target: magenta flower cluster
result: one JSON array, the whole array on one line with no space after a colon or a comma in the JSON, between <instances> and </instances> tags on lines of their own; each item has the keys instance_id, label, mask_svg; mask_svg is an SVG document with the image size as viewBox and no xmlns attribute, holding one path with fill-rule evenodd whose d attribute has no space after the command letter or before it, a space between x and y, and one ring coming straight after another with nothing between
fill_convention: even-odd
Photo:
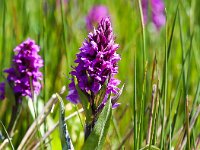
<instances>
[{"instance_id":1,"label":"magenta flower cluster","mask_svg":"<svg viewBox=\"0 0 200 150\"><path fill-rule=\"evenodd\" d=\"M102 19L110 16L109 13L109 12L106 6L102 5L96 5L92 7L88 14L86 18L86 26L89 31L93 29L93 26L96 26Z\"/></svg>"},{"instance_id":2,"label":"magenta flower cluster","mask_svg":"<svg viewBox=\"0 0 200 150\"><path fill-rule=\"evenodd\" d=\"M33 88L33 92L36 94L40 94L41 85L40 81L42 80L42 73L38 70L43 66L43 62L42 57L38 55L39 50L40 52L40 48L39 46L35 44L35 41L28 38L28 39L19 45L14 49L15 55L13 58L12 62L12 67L3 71L8 74L7 78L8 82L12 87L14 92L17 97L26 96L32 97L31 87Z\"/></svg>"},{"instance_id":3,"label":"magenta flower cluster","mask_svg":"<svg viewBox=\"0 0 200 150\"><path fill-rule=\"evenodd\" d=\"M1 83L0 84L0 100L3 100L5 97L5 83L3 82Z\"/></svg>"},{"instance_id":4,"label":"magenta flower cluster","mask_svg":"<svg viewBox=\"0 0 200 150\"><path fill-rule=\"evenodd\" d=\"M78 64L71 72L72 77L73 76L71 83L69 85L69 91L67 99L76 104L80 102L80 99L77 90L75 86L74 77L78 80L78 87L88 96L88 100L94 100L94 98L100 90L104 84L107 79L110 79L107 85L106 94L103 101L99 107L103 107L107 101L108 95L112 93L114 94L118 94L119 90L117 86L121 83L119 80L114 78L114 75L118 73L118 67L117 62L121 59L119 55L115 52L119 48L119 44L115 44L115 41L112 29L110 19L106 18L102 19L97 29L94 29L93 34L91 31L88 35L88 39L84 41L79 54L77 54L77 58L74 62ZM118 104L113 101L113 108Z\"/></svg>"},{"instance_id":5,"label":"magenta flower cluster","mask_svg":"<svg viewBox=\"0 0 200 150\"><path fill-rule=\"evenodd\" d=\"M165 25L166 21L165 10L165 6L163 1L161 0L150 0L151 8L151 10L152 14L151 12L152 21L155 26L157 29L158 30L163 26ZM144 23L146 24L148 20L148 11L149 13L148 8L148 0L142 0L142 7L143 11Z\"/></svg>"}]
</instances>

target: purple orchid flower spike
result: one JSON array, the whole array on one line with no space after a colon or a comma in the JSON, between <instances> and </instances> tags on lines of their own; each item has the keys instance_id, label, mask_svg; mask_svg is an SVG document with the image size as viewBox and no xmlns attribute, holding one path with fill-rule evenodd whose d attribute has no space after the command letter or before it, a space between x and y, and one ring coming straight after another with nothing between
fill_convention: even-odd
<instances>
[{"instance_id":1,"label":"purple orchid flower spike","mask_svg":"<svg viewBox=\"0 0 200 150\"><path fill-rule=\"evenodd\" d=\"M104 104L107 99L108 95L113 94L117 95L120 89L117 87L121 82L113 77L118 73L118 69L117 62L121 59L119 55L115 52L119 47L119 45L115 43L110 20L109 18L104 18L100 23L97 29L94 29L93 34L92 32L88 34L88 38L84 41L79 54L77 54L77 58L74 62L78 64L71 73L72 76L76 78L78 82L78 86L85 94L89 96L89 99L95 99L95 97L101 89L107 79L110 78L108 82L105 95L102 100ZM72 79L69 85L69 91L67 99L76 104L80 101L78 93L75 86L74 79Z\"/></svg>"},{"instance_id":2,"label":"purple orchid flower spike","mask_svg":"<svg viewBox=\"0 0 200 150\"><path fill-rule=\"evenodd\" d=\"M43 61L41 57L37 54L40 50L39 46L35 44L35 41L28 38L28 39L19 45L14 49L15 55L13 59L12 67L3 71L8 74L7 79L8 83L11 85L16 96L20 99L24 96L28 96L32 98L31 86L33 87L33 91L35 94L39 94L41 89L41 85L40 81L42 80L42 74L39 70L43 65Z\"/></svg>"},{"instance_id":3,"label":"purple orchid flower spike","mask_svg":"<svg viewBox=\"0 0 200 150\"><path fill-rule=\"evenodd\" d=\"M121 94L121 90L118 87L121 81L114 77L118 72L118 61L122 58L116 52L119 47L119 45L115 43L115 37L114 37L111 25L110 18L106 17L108 18L103 18L99 24L97 29L94 28L94 30L88 34L88 38L84 41L75 61L78 64L73 69L70 74L72 75L71 83L69 85L69 92L67 98L70 101L75 104L81 102L86 114L86 125L85 138L87 138L92 130L99 115L103 109L108 99L111 99L112 107L115 108L119 105L117 102L118 99Z\"/></svg>"}]
</instances>

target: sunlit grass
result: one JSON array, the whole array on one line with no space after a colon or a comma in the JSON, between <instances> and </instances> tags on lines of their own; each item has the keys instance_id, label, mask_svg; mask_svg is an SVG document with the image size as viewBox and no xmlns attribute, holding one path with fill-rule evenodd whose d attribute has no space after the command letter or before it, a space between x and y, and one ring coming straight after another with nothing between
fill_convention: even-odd
<instances>
[{"instance_id":1,"label":"sunlit grass","mask_svg":"<svg viewBox=\"0 0 200 150\"><path fill-rule=\"evenodd\" d=\"M158 31L153 28L152 22L145 25L142 22L142 11L138 1L126 1L122 0L100 1L70 1L67 3L61 2L57 3L53 0L46 1L32 0L28 1L24 0L13 1L9 0L0 0L0 82L5 80L5 75L2 70L10 67L14 47L28 37L34 38L41 48L40 54L44 60L43 75L43 88L41 93L37 100L36 106L46 104L54 93L60 92L63 86L67 88L61 96L65 100L68 90L68 86L70 76L71 66L75 66L74 60L84 39L87 35L87 31L85 25L85 17L92 5L98 3L106 5L109 9L116 39L120 46L119 52L122 59L119 63L119 72L117 76L122 82L120 87L125 84L124 90L119 100L121 104L118 108L112 111L113 114L105 144L103 149L146 149L150 148L171 149L178 149L182 148L187 149L199 149L200 133L200 118L199 120L200 106L199 94L200 86L200 52L200 38L199 5L199 0L184 1L180 0L178 6L178 1L165 1L166 6L167 24ZM16 149L20 144L31 124L35 121L32 116L26 99L23 100L21 114L14 135L11 141L6 141L9 148L13 145ZM80 114L67 120L68 131L74 145L75 149L81 149L84 141L84 114ZM38 138L43 138L48 131L59 121L59 103L53 102L49 110L48 116L42 123L44 126L39 134L30 134L33 138L25 143L31 147L31 144L38 143ZM12 108L14 104L11 90L7 85L7 95L9 95L5 100L0 102L0 120L7 129L10 120ZM59 129L55 128L51 134L43 139L43 143L38 145L44 148L46 146L53 149L61 149L59 133ZM75 106L67 101L64 101L65 108L65 116L69 116L80 109L81 105ZM43 110L38 107L36 109L38 118ZM4 129L0 128L3 136L7 137Z\"/></svg>"}]
</instances>

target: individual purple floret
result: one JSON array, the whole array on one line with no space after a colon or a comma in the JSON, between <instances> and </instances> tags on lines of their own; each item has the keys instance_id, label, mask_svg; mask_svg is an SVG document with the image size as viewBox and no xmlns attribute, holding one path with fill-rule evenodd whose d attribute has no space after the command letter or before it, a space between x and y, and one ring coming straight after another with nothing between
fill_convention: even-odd
<instances>
[{"instance_id":1,"label":"individual purple floret","mask_svg":"<svg viewBox=\"0 0 200 150\"><path fill-rule=\"evenodd\" d=\"M166 22L165 10L165 6L163 1L161 0L150 0L151 8L151 13L152 21L158 31L162 26L164 26ZM142 0L142 7L143 13L144 23L147 24L148 18L148 0Z\"/></svg>"},{"instance_id":2,"label":"individual purple floret","mask_svg":"<svg viewBox=\"0 0 200 150\"><path fill-rule=\"evenodd\" d=\"M81 101L80 100L74 81L74 77L77 78L78 86L88 97L89 102L94 101L95 97L98 93L107 80L108 82L106 89L106 93L102 100L102 102L99 107L103 107L107 101L108 95L112 94L117 95L119 91L118 85L121 84L119 80L114 78L114 75L118 73L118 69L117 62L121 59L119 55L115 52L119 48L119 44L115 44L115 41L111 25L110 18L105 18L101 20L101 21L97 29L94 29L93 34L91 31L88 35L88 39L84 41L79 54L77 54L77 58L75 61L78 65L70 72L73 77L69 86L69 91L67 99L76 104ZM116 102L113 98L112 106L116 106ZM91 102L94 103L96 102Z\"/></svg>"},{"instance_id":3,"label":"individual purple floret","mask_svg":"<svg viewBox=\"0 0 200 150\"><path fill-rule=\"evenodd\" d=\"M5 83L3 82L1 83L0 84L0 100L3 100L5 97Z\"/></svg>"},{"instance_id":4,"label":"individual purple floret","mask_svg":"<svg viewBox=\"0 0 200 150\"><path fill-rule=\"evenodd\" d=\"M86 18L86 24L87 28L89 31L93 29L93 26L96 26L99 22L100 24L100 21L104 18L109 17L109 12L106 6L100 5L96 5L92 7L88 14Z\"/></svg>"},{"instance_id":5,"label":"individual purple floret","mask_svg":"<svg viewBox=\"0 0 200 150\"><path fill-rule=\"evenodd\" d=\"M43 61L41 57L38 54L39 50L40 52L40 48L39 46L35 44L35 41L28 38L28 39L19 45L14 49L15 54L12 61L13 61L12 66L11 68L4 70L4 72L8 73L7 79L9 84L12 86L14 92L17 97L26 96L30 96L28 97L32 98L31 85L33 88L33 92L38 95L40 93L41 85L40 81L42 80L42 74L39 70L43 65Z\"/></svg>"}]
</instances>

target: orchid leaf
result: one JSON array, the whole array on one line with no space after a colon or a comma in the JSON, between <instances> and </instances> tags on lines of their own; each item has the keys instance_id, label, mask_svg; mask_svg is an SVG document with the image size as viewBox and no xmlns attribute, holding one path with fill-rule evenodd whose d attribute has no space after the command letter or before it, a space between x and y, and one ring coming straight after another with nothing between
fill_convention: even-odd
<instances>
[{"instance_id":1,"label":"orchid leaf","mask_svg":"<svg viewBox=\"0 0 200 150\"><path fill-rule=\"evenodd\" d=\"M87 123L91 122L92 118L91 119L92 113L92 111L91 106L89 101L89 97L87 97L87 95L79 88L78 83L75 77L74 82L75 80L76 89L80 98L81 103L85 113L86 117L86 123Z\"/></svg>"},{"instance_id":2,"label":"orchid leaf","mask_svg":"<svg viewBox=\"0 0 200 150\"><path fill-rule=\"evenodd\" d=\"M59 122L60 136L62 147L63 150L74 150L74 148L72 144L71 139L68 132L66 123L65 122L65 110L63 101L61 97L57 94L56 95L60 103L60 113Z\"/></svg>"},{"instance_id":3,"label":"orchid leaf","mask_svg":"<svg viewBox=\"0 0 200 150\"><path fill-rule=\"evenodd\" d=\"M107 84L108 86L109 77L102 86L101 88L95 97L94 101L96 109L100 104L101 104L106 94Z\"/></svg>"},{"instance_id":4,"label":"orchid leaf","mask_svg":"<svg viewBox=\"0 0 200 150\"><path fill-rule=\"evenodd\" d=\"M85 142L85 144L83 146L83 150L101 150L103 146L108 130L109 126L110 126L110 122L112 113L112 109L111 100L109 97L109 99L99 116L93 130Z\"/></svg>"}]
</instances>

